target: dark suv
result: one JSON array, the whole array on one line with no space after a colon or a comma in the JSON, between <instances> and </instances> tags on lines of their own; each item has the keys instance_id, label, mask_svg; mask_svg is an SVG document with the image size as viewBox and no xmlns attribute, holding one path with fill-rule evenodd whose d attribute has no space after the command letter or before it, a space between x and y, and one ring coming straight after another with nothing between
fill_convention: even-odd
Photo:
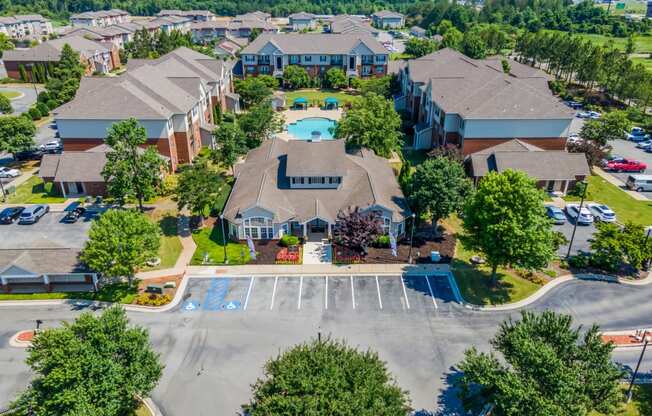
<instances>
[{"instance_id":1,"label":"dark suv","mask_svg":"<svg viewBox=\"0 0 652 416\"><path fill-rule=\"evenodd\" d=\"M0 224L10 224L19 218L21 213L26 209L21 206L16 207L11 207L3 209L0 213Z\"/></svg>"}]
</instances>

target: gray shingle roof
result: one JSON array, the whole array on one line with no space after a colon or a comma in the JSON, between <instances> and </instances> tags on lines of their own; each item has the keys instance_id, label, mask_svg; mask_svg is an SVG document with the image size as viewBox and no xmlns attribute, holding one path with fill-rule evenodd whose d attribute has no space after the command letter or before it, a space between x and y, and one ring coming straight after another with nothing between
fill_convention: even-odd
<instances>
[{"instance_id":1,"label":"gray shingle roof","mask_svg":"<svg viewBox=\"0 0 652 416\"><path fill-rule=\"evenodd\" d=\"M297 12L299 13L294 13L289 15L288 18L292 20L309 20L317 18L314 14L305 12Z\"/></svg>"},{"instance_id":2,"label":"gray shingle roof","mask_svg":"<svg viewBox=\"0 0 652 416\"><path fill-rule=\"evenodd\" d=\"M363 44L373 52L377 54L388 54L388 51L375 39L369 35L318 34L293 34L262 34L256 38L253 42L243 49L242 54L258 54L268 43L272 43L285 54L347 54L361 43Z\"/></svg>"},{"instance_id":3,"label":"gray shingle roof","mask_svg":"<svg viewBox=\"0 0 652 416\"><path fill-rule=\"evenodd\" d=\"M25 272L36 275L45 274L70 273L79 272L83 273L89 271L88 267L79 261L80 250L76 249L60 248L40 248L36 249L0 249L0 275L25 275Z\"/></svg>"},{"instance_id":4,"label":"gray shingle roof","mask_svg":"<svg viewBox=\"0 0 652 416\"><path fill-rule=\"evenodd\" d=\"M400 221L409 214L403 195L387 160L375 156L372 152L365 150L355 155L346 153L343 143L331 142L319 142L313 143L294 141L289 142L279 139L272 139L264 142L260 147L249 152L244 163L236 167L236 182L225 208L225 215L228 220L236 223L240 222L242 212L256 205L275 214L275 221L282 222L290 220L305 221L317 217L334 222L339 211L352 207L366 208L375 205L380 205L392 211L394 221ZM292 173L305 173L317 175L331 175L343 174L343 181L338 189L290 189L288 175ZM320 168L328 171L318 172Z\"/></svg>"},{"instance_id":5,"label":"gray shingle roof","mask_svg":"<svg viewBox=\"0 0 652 416\"><path fill-rule=\"evenodd\" d=\"M387 10L382 10L372 14L372 16L379 18L402 18L405 16L404 15L400 13Z\"/></svg>"},{"instance_id":6,"label":"gray shingle roof","mask_svg":"<svg viewBox=\"0 0 652 416\"><path fill-rule=\"evenodd\" d=\"M32 48L24 49L17 49L5 51L3 55L3 61L9 61L30 62L34 61L39 62L55 62L59 60L61 52L65 44L69 44L72 48L83 56L88 57L95 55L97 53L104 53L109 52L109 48L105 45L99 42L88 39L82 36L67 36L65 37L46 41Z\"/></svg>"},{"instance_id":7,"label":"gray shingle roof","mask_svg":"<svg viewBox=\"0 0 652 416\"><path fill-rule=\"evenodd\" d=\"M105 182L101 173L106 163L106 152L64 152L60 154L48 154L43 156L42 165L39 171L39 176L43 178L53 178L57 182ZM51 171L54 166L54 172Z\"/></svg>"}]
</instances>

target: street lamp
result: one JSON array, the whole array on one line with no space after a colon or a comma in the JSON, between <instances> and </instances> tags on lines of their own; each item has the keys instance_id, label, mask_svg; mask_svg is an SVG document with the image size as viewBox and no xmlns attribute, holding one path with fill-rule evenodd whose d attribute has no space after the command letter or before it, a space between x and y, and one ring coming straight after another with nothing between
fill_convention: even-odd
<instances>
[{"instance_id":1,"label":"street lamp","mask_svg":"<svg viewBox=\"0 0 652 416\"><path fill-rule=\"evenodd\" d=\"M644 255L644 259L643 266L646 271L649 269L649 264L650 260L647 256L648 250L648 246L647 246L650 235L652 231L652 226L648 226L646 236L643 245Z\"/></svg>"},{"instance_id":2,"label":"street lamp","mask_svg":"<svg viewBox=\"0 0 652 416\"><path fill-rule=\"evenodd\" d=\"M225 230L224 223L224 215L220 213L220 218L222 235L223 239L224 257L224 264L228 264L227 250L227 246Z\"/></svg>"},{"instance_id":3,"label":"street lamp","mask_svg":"<svg viewBox=\"0 0 652 416\"><path fill-rule=\"evenodd\" d=\"M586 181L582 181L583 187L584 187L581 198L577 216L575 219L575 221L571 238L569 244L568 251L566 256L567 260L570 256L573 243L577 227L577 226L586 195L588 187L588 182Z\"/></svg>"},{"instance_id":4,"label":"street lamp","mask_svg":"<svg viewBox=\"0 0 652 416\"><path fill-rule=\"evenodd\" d=\"M411 264L412 262L412 258L411 254L413 245L413 237L414 233L415 223L416 214L412 212L411 219L412 217L411 230L411 234L409 251L408 258L408 263Z\"/></svg>"},{"instance_id":5,"label":"street lamp","mask_svg":"<svg viewBox=\"0 0 652 416\"><path fill-rule=\"evenodd\" d=\"M641 363L647 347L648 343L652 341L652 337L644 333L644 343L643 348L640 355L628 389L627 394L627 403L631 402L633 386Z\"/></svg>"}]
</instances>

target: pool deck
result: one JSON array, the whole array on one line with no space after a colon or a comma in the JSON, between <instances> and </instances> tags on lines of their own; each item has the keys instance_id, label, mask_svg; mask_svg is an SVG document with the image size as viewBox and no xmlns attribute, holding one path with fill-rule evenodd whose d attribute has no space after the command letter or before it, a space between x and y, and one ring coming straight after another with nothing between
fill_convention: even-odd
<instances>
[{"instance_id":1,"label":"pool deck","mask_svg":"<svg viewBox=\"0 0 652 416\"><path fill-rule=\"evenodd\" d=\"M291 109L283 111L283 115L285 119L285 125L290 124L302 119L316 117L326 118L337 121L342 117L342 109L330 110L323 110L319 108L311 107L305 110L295 110ZM287 132L287 127L285 127L284 131L276 134L277 137L284 140L295 140L297 139Z\"/></svg>"}]
</instances>

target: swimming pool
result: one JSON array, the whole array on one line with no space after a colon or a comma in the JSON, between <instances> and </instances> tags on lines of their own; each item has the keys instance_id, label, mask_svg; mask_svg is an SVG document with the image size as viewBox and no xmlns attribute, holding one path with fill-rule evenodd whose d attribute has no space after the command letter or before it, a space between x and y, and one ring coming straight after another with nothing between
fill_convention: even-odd
<instances>
[{"instance_id":1,"label":"swimming pool","mask_svg":"<svg viewBox=\"0 0 652 416\"><path fill-rule=\"evenodd\" d=\"M333 135L330 129L335 127L336 123L334 120L321 117L311 117L309 118L301 119L294 123L289 124L287 128L289 134L300 140L333 140Z\"/></svg>"}]
</instances>

